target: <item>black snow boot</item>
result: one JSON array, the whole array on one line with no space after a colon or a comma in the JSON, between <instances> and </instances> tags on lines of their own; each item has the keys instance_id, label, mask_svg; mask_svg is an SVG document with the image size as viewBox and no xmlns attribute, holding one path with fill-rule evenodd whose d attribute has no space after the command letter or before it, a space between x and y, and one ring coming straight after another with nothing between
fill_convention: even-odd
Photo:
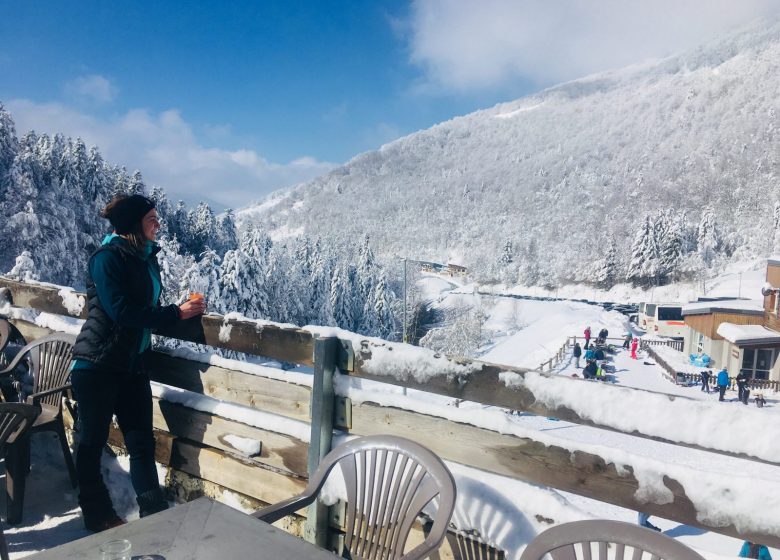
<instances>
[{"instance_id":1,"label":"black snow boot","mask_svg":"<svg viewBox=\"0 0 780 560\"><path fill-rule=\"evenodd\" d=\"M81 487L78 498L79 505L82 511L85 528L93 532L100 532L124 524L125 520L118 516L113 507L109 493L103 482L97 484Z\"/></svg>"},{"instance_id":2,"label":"black snow boot","mask_svg":"<svg viewBox=\"0 0 780 560\"><path fill-rule=\"evenodd\" d=\"M136 499L140 510L140 517L144 517L168 509L169 505L161 489L157 488L138 495Z\"/></svg>"}]
</instances>

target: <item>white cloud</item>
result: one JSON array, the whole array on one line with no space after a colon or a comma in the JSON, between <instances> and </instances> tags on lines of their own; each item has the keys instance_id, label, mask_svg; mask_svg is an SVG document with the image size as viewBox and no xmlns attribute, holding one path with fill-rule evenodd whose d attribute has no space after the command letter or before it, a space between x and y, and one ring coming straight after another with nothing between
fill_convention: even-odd
<instances>
[{"instance_id":1,"label":"white cloud","mask_svg":"<svg viewBox=\"0 0 780 560\"><path fill-rule=\"evenodd\" d=\"M411 61L422 68L424 75L423 89L440 93L467 92L501 87L523 78L539 85L547 85L580 77L594 72L665 56L697 45L763 15L778 12L777 0L481 0L413 0L408 33Z\"/></svg>"},{"instance_id":2,"label":"white cloud","mask_svg":"<svg viewBox=\"0 0 780 560\"><path fill-rule=\"evenodd\" d=\"M79 77L69 82L65 86L65 92L69 95L100 103L108 103L114 99L118 91L117 87L107 78L101 75L94 74Z\"/></svg>"},{"instance_id":3,"label":"white cloud","mask_svg":"<svg viewBox=\"0 0 780 560\"><path fill-rule=\"evenodd\" d=\"M172 201L181 198L189 202L204 200L214 201L227 206L238 208L261 198L271 191L310 179L333 169L333 164L304 156L287 163L270 162L250 149L229 150L204 146L196 136L191 125L184 120L178 111L170 110L155 114L143 109L137 109L109 118L99 118L58 102L40 103L24 99L15 99L5 103L16 123L17 133L21 135L28 130L51 134L59 132L72 137L81 137L87 145L97 145L107 162L117 165L124 165L130 173L140 168L147 186L158 185L164 188Z\"/></svg>"}]
</instances>

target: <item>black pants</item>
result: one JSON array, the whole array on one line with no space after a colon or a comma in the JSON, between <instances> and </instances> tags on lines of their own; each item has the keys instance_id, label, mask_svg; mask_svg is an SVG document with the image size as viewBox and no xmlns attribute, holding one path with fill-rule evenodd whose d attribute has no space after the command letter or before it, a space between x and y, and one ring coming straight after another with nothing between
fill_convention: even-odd
<instances>
[{"instance_id":1,"label":"black pants","mask_svg":"<svg viewBox=\"0 0 780 560\"><path fill-rule=\"evenodd\" d=\"M709 379L707 378L702 378L702 385L701 390L709 393Z\"/></svg>"},{"instance_id":2,"label":"black pants","mask_svg":"<svg viewBox=\"0 0 780 560\"><path fill-rule=\"evenodd\" d=\"M82 489L103 484L100 463L103 449L107 441L112 415L116 415L130 458L130 474L132 483L137 496L160 487L154 458L155 444L152 428L152 396L148 376L143 373L121 373L90 369L73 371L71 378L78 405L80 433L76 464L79 485Z\"/></svg>"},{"instance_id":3,"label":"black pants","mask_svg":"<svg viewBox=\"0 0 780 560\"><path fill-rule=\"evenodd\" d=\"M727 388L726 386L718 386L719 394L719 401L724 401L725 392Z\"/></svg>"}]
</instances>

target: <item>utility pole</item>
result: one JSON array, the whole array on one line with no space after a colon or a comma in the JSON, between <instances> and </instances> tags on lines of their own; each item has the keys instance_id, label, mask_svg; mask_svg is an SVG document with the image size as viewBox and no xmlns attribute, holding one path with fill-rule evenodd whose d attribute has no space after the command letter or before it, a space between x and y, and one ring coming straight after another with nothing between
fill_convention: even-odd
<instances>
[{"instance_id":1,"label":"utility pole","mask_svg":"<svg viewBox=\"0 0 780 560\"><path fill-rule=\"evenodd\" d=\"M738 293L738 297L741 298L741 292L742 276L742 272L740 272L739 275L739 284Z\"/></svg>"},{"instance_id":2,"label":"utility pole","mask_svg":"<svg viewBox=\"0 0 780 560\"><path fill-rule=\"evenodd\" d=\"M403 320L402 339L403 343L407 343L407 258L405 257L403 258L404 268L403 297L404 302L403 315Z\"/></svg>"}]
</instances>

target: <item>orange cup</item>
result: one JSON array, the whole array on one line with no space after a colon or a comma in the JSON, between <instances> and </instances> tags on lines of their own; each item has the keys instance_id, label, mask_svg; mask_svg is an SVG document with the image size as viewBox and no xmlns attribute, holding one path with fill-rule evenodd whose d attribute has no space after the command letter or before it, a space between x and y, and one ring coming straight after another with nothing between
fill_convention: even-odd
<instances>
[{"instance_id":1,"label":"orange cup","mask_svg":"<svg viewBox=\"0 0 780 560\"><path fill-rule=\"evenodd\" d=\"M201 301L205 298L204 297L202 293L194 292L190 292L189 296L189 300L192 301Z\"/></svg>"}]
</instances>

